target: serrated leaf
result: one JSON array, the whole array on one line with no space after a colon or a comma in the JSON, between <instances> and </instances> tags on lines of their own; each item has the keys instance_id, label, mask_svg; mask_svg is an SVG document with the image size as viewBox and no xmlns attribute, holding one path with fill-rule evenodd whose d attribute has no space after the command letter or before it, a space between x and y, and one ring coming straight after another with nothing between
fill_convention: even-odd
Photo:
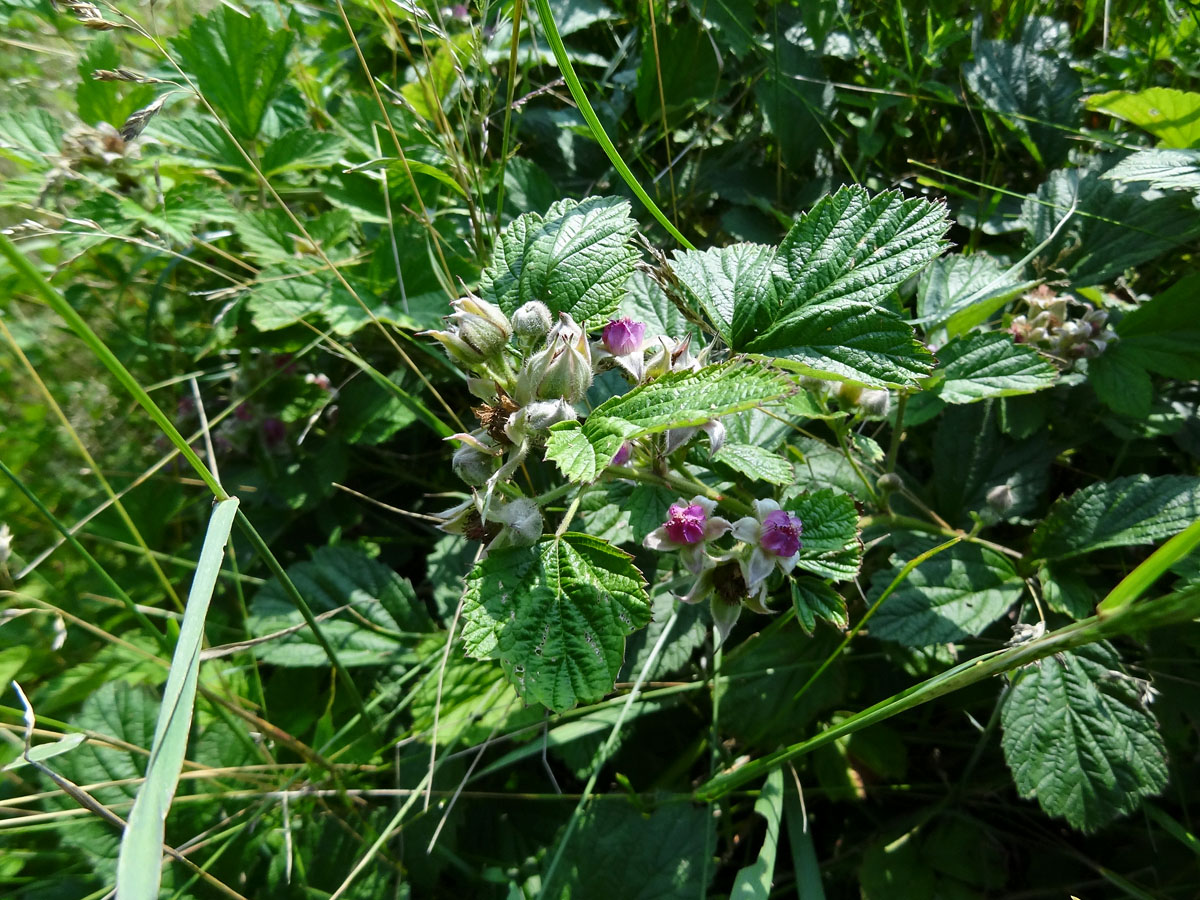
<instances>
[{"instance_id":1,"label":"serrated leaf","mask_svg":"<svg viewBox=\"0 0 1200 900\"><path fill-rule=\"evenodd\" d=\"M759 481L779 485L788 485L794 482L794 471L791 463L778 455L757 445L732 442L726 442L718 452L712 456L714 462L727 466L752 481Z\"/></svg>"},{"instance_id":2,"label":"serrated leaf","mask_svg":"<svg viewBox=\"0 0 1200 900\"><path fill-rule=\"evenodd\" d=\"M1065 818L1074 829L1092 831L1136 809L1142 797L1159 793L1165 787L1168 773L1165 748L1154 718L1144 704L1138 682L1124 673L1117 654L1106 641L1059 654L1020 671L1001 711L1002 746L1020 796L1035 799L1047 814Z\"/></svg>"},{"instance_id":3,"label":"serrated leaf","mask_svg":"<svg viewBox=\"0 0 1200 900\"><path fill-rule=\"evenodd\" d=\"M645 337L648 343L661 335L678 341L691 334L694 346L699 346L701 335L699 327L688 320L655 280L643 271L635 270L626 283L626 292L619 306L620 315L627 316L646 325Z\"/></svg>"},{"instance_id":4,"label":"serrated leaf","mask_svg":"<svg viewBox=\"0 0 1200 900\"><path fill-rule=\"evenodd\" d=\"M60 153L64 130L57 120L46 110L25 108L0 112L0 155L33 166L39 170L49 168Z\"/></svg>"},{"instance_id":5,"label":"serrated leaf","mask_svg":"<svg viewBox=\"0 0 1200 900\"><path fill-rule=\"evenodd\" d=\"M535 547L505 549L491 554L469 575L463 610L463 638L468 654L476 658L499 658L519 694L528 702L538 702L557 712L581 703L596 702L610 691L622 664L626 636L650 621L650 603L642 576L626 554L592 536L570 533L545 539Z\"/></svg>"},{"instance_id":6,"label":"serrated leaf","mask_svg":"<svg viewBox=\"0 0 1200 900\"><path fill-rule=\"evenodd\" d=\"M732 346L735 311L740 307L747 315L759 303L769 303L772 292L772 262L775 256L774 248L756 244L744 243L705 251L676 251L670 265L691 304L706 315L724 341Z\"/></svg>"},{"instance_id":7,"label":"serrated leaf","mask_svg":"<svg viewBox=\"0 0 1200 900\"><path fill-rule=\"evenodd\" d=\"M327 167L339 161L347 142L337 135L306 128L286 132L270 144L262 154L260 168L266 177L289 171Z\"/></svg>"},{"instance_id":8,"label":"serrated leaf","mask_svg":"<svg viewBox=\"0 0 1200 900\"><path fill-rule=\"evenodd\" d=\"M880 606L870 621L870 631L873 636L915 647L952 642L979 634L1022 597L1025 583L1009 559L997 552L976 544L960 543L920 563ZM868 594L868 602L874 602L895 578L908 560L892 557L890 568L875 573Z\"/></svg>"},{"instance_id":9,"label":"serrated leaf","mask_svg":"<svg viewBox=\"0 0 1200 900\"><path fill-rule=\"evenodd\" d=\"M1156 149L1139 151L1123 159L1105 173L1103 178L1124 183L1142 183L1151 188L1162 190L1200 190L1200 150L1186 150Z\"/></svg>"},{"instance_id":10,"label":"serrated leaf","mask_svg":"<svg viewBox=\"0 0 1200 900\"><path fill-rule=\"evenodd\" d=\"M296 32L288 29L272 28L258 11L248 15L229 7L221 7L207 16L193 20L188 30L171 42L184 68L191 72L205 98L223 115L235 137L251 142L258 137L269 106L279 94L287 75L287 57Z\"/></svg>"},{"instance_id":11,"label":"serrated leaf","mask_svg":"<svg viewBox=\"0 0 1200 900\"><path fill-rule=\"evenodd\" d=\"M782 503L783 508L798 515L803 525L802 542L797 568L825 577L837 580L846 580L857 575L861 562L862 544L858 536L858 512L853 496L830 489L823 489L791 498Z\"/></svg>"},{"instance_id":12,"label":"serrated leaf","mask_svg":"<svg viewBox=\"0 0 1200 900\"><path fill-rule=\"evenodd\" d=\"M969 403L988 398L1031 393L1054 386L1059 371L1029 346L1016 344L1007 333L982 333L952 341L938 351L939 365L944 377L935 387L936 395L943 401L954 404Z\"/></svg>"},{"instance_id":13,"label":"serrated leaf","mask_svg":"<svg viewBox=\"0 0 1200 900\"><path fill-rule=\"evenodd\" d=\"M432 630L432 623L408 581L399 577L394 571L353 548L331 546L318 549L311 560L288 567L287 574L319 619L322 632L336 651L343 666L377 666L397 662L406 652L405 635ZM258 592L251 605L247 628L254 637L267 637L293 628L297 630L252 647L256 657L272 664L287 667L328 666L330 661L278 581L271 581Z\"/></svg>"},{"instance_id":14,"label":"serrated leaf","mask_svg":"<svg viewBox=\"0 0 1200 900\"><path fill-rule=\"evenodd\" d=\"M847 607L844 597L828 584L816 578L802 576L793 579L791 585L791 595L797 621L806 634L812 635L817 619L823 619L839 629L845 629L848 625Z\"/></svg>"},{"instance_id":15,"label":"serrated leaf","mask_svg":"<svg viewBox=\"0 0 1200 900\"><path fill-rule=\"evenodd\" d=\"M1010 128L1019 135L1027 148L1041 165L1054 165L1063 159L1070 146L1069 132L1062 126L1073 126L1080 119L1077 98L1081 89L1079 78L1057 52L1053 57L1040 52L1035 29L1027 29L1020 43L987 40L976 43L974 61L963 65L964 82L989 111L999 114Z\"/></svg>"},{"instance_id":16,"label":"serrated leaf","mask_svg":"<svg viewBox=\"0 0 1200 900\"><path fill-rule=\"evenodd\" d=\"M146 106L153 101L155 90L154 86L114 82L104 82L91 77L94 71L104 69L117 69L123 64L121 53L111 35L102 33L88 42L87 51L78 64L79 81L74 91L79 118L86 124L94 126L104 122L119 128L133 112Z\"/></svg>"},{"instance_id":17,"label":"serrated leaf","mask_svg":"<svg viewBox=\"0 0 1200 900\"><path fill-rule=\"evenodd\" d=\"M1059 567L1043 564L1038 569L1038 580L1041 586L1043 598L1050 608L1078 620L1093 615L1100 598L1081 575L1069 568Z\"/></svg>"},{"instance_id":18,"label":"serrated leaf","mask_svg":"<svg viewBox=\"0 0 1200 900\"><path fill-rule=\"evenodd\" d=\"M943 325L951 338L963 334L985 321L1012 299L1035 286L1036 282L1020 280L1019 272L1013 272L1009 266L983 252L967 255L954 255L935 260L921 275L918 285L916 304L918 319L929 332Z\"/></svg>"},{"instance_id":19,"label":"serrated leaf","mask_svg":"<svg viewBox=\"0 0 1200 900\"><path fill-rule=\"evenodd\" d=\"M919 199L905 199L893 191L872 197L859 187L846 187L818 202L788 233L773 259L771 282L751 291L751 282L758 283L757 267L766 262L746 249L747 275L726 276L726 290L734 291L734 310L728 329L732 349L777 357L804 371L855 380L874 385L911 386L932 367L932 357L898 316L877 305L907 278L916 274L941 251L947 223L944 207ZM727 307L727 299L708 301L719 311ZM727 258L705 257L712 264Z\"/></svg>"},{"instance_id":20,"label":"serrated leaf","mask_svg":"<svg viewBox=\"0 0 1200 900\"><path fill-rule=\"evenodd\" d=\"M1113 346L1088 364L1088 379L1098 398L1114 412L1140 420L1149 417L1153 396L1153 385L1148 372L1128 355L1122 352L1120 346Z\"/></svg>"},{"instance_id":21,"label":"serrated leaf","mask_svg":"<svg viewBox=\"0 0 1200 900\"><path fill-rule=\"evenodd\" d=\"M587 482L594 480L613 458L623 442L678 427L697 426L721 416L757 407L788 394L793 388L778 374L762 366L739 361L731 361L699 370L668 374L604 402L590 413L583 425L572 422L553 426L546 448L546 459L555 461L565 476L572 481Z\"/></svg>"},{"instance_id":22,"label":"serrated leaf","mask_svg":"<svg viewBox=\"0 0 1200 900\"><path fill-rule=\"evenodd\" d=\"M542 300L554 314L569 313L577 322L594 324L617 308L637 256L631 242L635 227L628 202L615 197L593 197L580 202L565 200L556 203L543 215L528 212L512 222L497 241L492 262L481 274L479 292L483 298L497 304L508 314L529 300Z\"/></svg>"},{"instance_id":23,"label":"serrated leaf","mask_svg":"<svg viewBox=\"0 0 1200 900\"><path fill-rule=\"evenodd\" d=\"M162 141L166 146L169 159L202 168L213 168L225 171L250 172L250 165L238 149L237 145L221 127L218 123L210 119L185 117L176 119L156 117L147 128L146 133Z\"/></svg>"},{"instance_id":24,"label":"serrated leaf","mask_svg":"<svg viewBox=\"0 0 1200 900\"><path fill-rule=\"evenodd\" d=\"M1107 547L1149 544L1168 538L1200 519L1200 477L1168 475L1155 478L1142 474L1091 485L1055 502L1032 535L1031 551L1042 559L1065 559Z\"/></svg>"},{"instance_id":25,"label":"serrated leaf","mask_svg":"<svg viewBox=\"0 0 1200 900\"><path fill-rule=\"evenodd\" d=\"M1144 129L1159 138L1160 146L1166 148L1190 148L1200 145L1200 93L1162 87L1154 87L1138 92L1114 91L1089 97L1086 103L1088 109L1101 111Z\"/></svg>"},{"instance_id":26,"label":"serrated leaf","mask_svg":"<svg viewBox=\"0 0 1200 900\"><path fill-rule=\"evenodd\" d=\"M1183 244L1200 233L1200 220L1185 195L1143 192L1111 180L1104 180L1096 170L1066 169L1053 171L1035 194L1028 196L1022 208L1021 221L1028 232L1025 244L1028 249L1040 248L1033 265L1040 271L1065 271L1076 287L1106 283L1129 269ZM1077 211L1058 231L1054 232L1073 205Z\"/></svg>"},{"instance_id":27,"label":"serrated leaf","mask_svg":"<svg viewBox=\"0 0 1200 900\"><path fill-rule=\"evenodd\" d=\"M1141 304L1118 322L1115 329L1121 339L1103 355L1115 352L1138 363L1149 370L1168 377L1184 380L1200 379L1200 325L1196 317L1196 299L1200 294L1200 275L1191 275L1183 279L1151 300Z\"/></svg>"}]
</instances>

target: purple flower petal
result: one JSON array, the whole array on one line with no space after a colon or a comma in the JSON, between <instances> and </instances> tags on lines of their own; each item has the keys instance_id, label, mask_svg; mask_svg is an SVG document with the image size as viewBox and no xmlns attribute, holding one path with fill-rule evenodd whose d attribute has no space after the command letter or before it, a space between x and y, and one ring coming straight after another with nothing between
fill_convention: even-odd
<instances>
[{"instance_id":1,"label":"purple flower petal","mask_svg":"<svg viewBox=\"0 0 1200 900\"><path fill-rule=\"evenodd\" d=\"M704 539L707 517L703 508L699 504L694 504L686 507L676 504L670 507L668 511L668 518L664 526L668 536L674 543L684 545L696 544Z\"/></svg>"},{"instance_id":2,"label":"purple flower petal","mask_svg":"<svg viewBox=\"0 0 1200 900\"><path fill-rule=\"evenodd\" d=\"M763 521L760 544L763 549L779 557L790 557L798 553L801 546L800 536L802 532L802 521L794 514L781 510L777 510L768 514Z\"/></svg>"},{"instance_id":3,"label":"purple flower petal","mask_svg":"<svg viewBox=\"0 0 1200 900\"><path fill-rule=\"evenodd\" d=\"M620 319L612 320L602 329L602 342L605 349L614 356L624 356L638 352L642 348L646 327L644 323L638 322L626 317Z\"/></svg>"}]
</instances>

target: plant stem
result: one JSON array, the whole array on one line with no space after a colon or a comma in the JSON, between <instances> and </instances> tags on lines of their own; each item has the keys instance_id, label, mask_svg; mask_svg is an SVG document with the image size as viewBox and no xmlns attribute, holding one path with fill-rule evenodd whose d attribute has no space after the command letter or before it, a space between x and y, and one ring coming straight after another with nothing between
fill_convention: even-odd
<instances>
[{"instance_id":1,"label":"plant stem","mask_svg":"<svg viewBox=\"0 0 1200 900\"><path fill-rule=\"evenodd\" d=\"M889 446L885 462L885 472L891 474L894 470L903 434L904 417L909 396L908 391L900 391L896 409L895 421L893 425Z\"/></svg>"}]
</instances>

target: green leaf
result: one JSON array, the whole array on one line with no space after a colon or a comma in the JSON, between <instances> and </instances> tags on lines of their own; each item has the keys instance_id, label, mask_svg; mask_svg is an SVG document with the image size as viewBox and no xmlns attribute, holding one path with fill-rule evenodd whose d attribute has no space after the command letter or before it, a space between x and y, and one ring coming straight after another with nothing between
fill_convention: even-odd
<instances>
[{"instance_id":1,"label":"green leaf","mask_svg":"<svg viewBox=\"0 0 1200 900\"><path fill-rule=\"evenodd\" d=\"M30 762L43 762L71 751L86 741L87 737L84 733L69 733L55 741L39 744L30 748L27 755ZM26 760L25 755L21 755L3 767L0 771L9 771L21 768L30 764Z\"/></svg>"},{"instance_id":2,"label":"green leaf","mask_svg":"<svg viewBox=\"0 0 1200 900\"><path fill-rule=\"evenodd\" d=\"M950 337L962 335L988 319L1011 300L1035 286L1036 282L1020 280L1019 272L1013 272L1010 266L984 253L974 253L969 255L956 254L936 260L922 273L918 284L916 307L919 321L925 324L927 332L944 325Z\"/></svg>"},{"instance_id":3,"label":"green leaf","mask_svg":"<svg viewBox=\"0 0 1200 900\"><path fill-rule=\"evenodd\" d=\"M932 357L899 316L877 305L905 280L916 274L941 251L946 224L945 207L920 199L905 199L893 191L872 197L859 187L846 187L818 202L788 233L775 256L770 287L736 294L730 333L731 349L781 358L802 371L860 381L869 385L912 386L931 369Z\"/></svg>"},{"instance_id":4,"label":"green leaf","mask_svg":"<svg viewBox=\"0 0 1200 900\"><path fill-rule=\"evenodd\" d=\"M122 56L115 42L109 34L100 34L88 42L86 54L81 58L78 67L79 81L74 91L79 118L86 124L94 126L107 123L119 129L133 112L151 103L155 90L154 86L100 81L91 76L94 71L104 69L111 70L120 68L123 64Z\"/></svg>"},{"instance_id":5,"label":"green leaf","mask_svg":"<svg viewBox=\"0 0 1200 900\"><path fill-rule=\"evenodd\" d=\"M1158 149L1138 151L1123 159L1105 173L1103 178L1124 183L1142 183L1153 189L1200 191L1200 151Z\"/></svg>"},{"instance_id":6,"label":"green leaf","mask_svg":"<svg viewBox=\"0 0 1200 900\"><path fill-rule=\"evenodd\" d=\"M1153 299L1140 305L1118 322L1115 329L1120 337L1116 345L1108 349L1100 358L1114 352L1156 373L1172 378L1187 380L1200 378L1200 326L1195 313L1197 297L1200 293L1200 275L1189 275Z\"/></svg>"},{"instance_id":7,"label":"green leaf","mask_svg":"<svg viewBox=\"0 0 1200 900\"><path fill-rule=\"evenodd\" d=\"M857 532L858 512L854 499L850 495L826 488L788 499L782 504L783 508L798 515L803 525L802 544L797 567L820 576L840 580L852 578L859 572L863 548Z\"/></svg>"},{"instance_id":8,"label":"green leaf","mask_svg":"<svg viewBox=\"0 0 1200 900\"><path fill-rule=\"evenodd\" d=\"M754 863L738 871L730 896L730 900L768 900L773 881L783 807L783 768L776 768L769 774L755 803L754 811L766 820L767 826L760 852Z\"/></svg>"},{"instance_id":9,"label":"green leaf","mask_svg":"<svg viewBox=\"0 0 1200 900\"><path fill-rule=\"evenodd\" d=\"M611 690L621 666L626 636L649 622L650 603L642 576L626 554L588 535L571 533L545 539L535 547L506 549L490 554L469 576L463 611L463 637L468 654L476 658L499 658L519 694L528 702L538 702L557 712L581 703L596 702Z\"/></svg>"},{"instance_id":10,"label":"green leaf","mask_svg":"<svg viewBox=\"0 0 1200 900\"><path fill-rule=\"evenodd\" d=\"M700 329L685 316L657 282L645 272L638 270L631 275L626 283L626 293L619 306L619 313L646 324L645 336L647 343L661 335L677 341L690 334L695 345L699 345L701 337Z\"/></svg>"},{"instance_id":11,"label":"green leaf","mask_svg":"<svg viewBox=\"0 0 1200 900\"><path fill-rule=\"evenodd\" d=\"M1114 91L1089 97L1086 103L1087 109L1100 111L1128 122L1153 134L1164 148L1191 148L1200 146L1200 93L1183 91L1171 88L1155 87L1138 92Z\"/></svg>"},{"instance_id":12,"label":"green leaf","mask_svg":"<svg viewBox=\"0 0 1200 900\"><path fill-rule=\"evenodd\" d=\"M492 262L480 275L480 295L510 314L529 300L542 300L554 313L567 312L579 323L594 325L617 308L637 257L631 242L636 223L631 219L629 202L615 197L592 197L583 201L561 200L550 207L545 214L527 213L512 222L497 241Z\"/></svg>"},{"instance_id":13,"label":"green leaf","mask_svg":"<svg viewBox=\"0 0 1200 900\"><path fill-rule=\"evenodd\" d=\"M1058 375L1057 369L1030 347L1016 344L1007 333L979 333L969 337L953 340L937 353L944 378L935 388L937 396L944 401L953 404L969 403L988 398L1030 393L1054 386Z\"/></svg>"},{"instance_id":14,"label":"green leaf","mask_svg":"<svg viewBox=\"0 0 1200 900\"><path fill-rule=\"evenodd\" d=\"M346 174L386 170L398 175L401 184L406 185L409 172L430 177L453 190L462 197L468 196L461 185L447 172L435 165L406 156L406 158L386 157L375 159L354 166L345 170ZM398 179L393 178L393 184Z\"/></svg>"},{"instance_id":15,"label":"green leaf","mask_svg":"<svg viewBox=\"0 0 1200 900\"><path fill-rule=\"evenodd\" d=\"M803 576L792 579L791 587L792 599L797 621L806 634L813 634L817 619L823 619L839 629L844 629L849 625L845 598L825 582L812 577Z\"/></svg>"},{"instance_id":16,"label":"green leaf","mask_svg":"<svg viewBox=\"0 0 1200 900\"><path fill-rule=\"evenodd\" d=\"M139 789L122 838L118 863L118 897L127 900L157 897L161 882L165 820L175 795L189 739L193 716L206 618L239 501L233 498L216 503L212 513L188 598L158 716L145 779Z\"/></svg>"},{"instance_id":17,"label":"green leaf","mask_svg":"<svg viewBox=\"0 0 1200 900\"><path fill-rule=\"evenodd\" d=\"M702 310L725 342L732 345L735 309L750 310L759 302L766 303L773 293L772 276L772 262L775 256L774 248L756 244L744 243L703 251L676 251L670 265L688 300L696 309Z\"/></svg>"},{"instance_id":18,"label":"green leaf","mask_svg":"<svg viewBox=\"0 0 1200 900\"><path fill-rule=\"evenodd\" d=\"M711 38L696 21L689 18L676 27L669 20L660 22L654 32L648 27L642 28L642 52L634 97L640 121L660 126L665 120L670 128L685 122L698 103L709 101L717 89L720 77L721 63Z\"/></svg>"},{"instance_id":19,"label":"green leaf","mask_svg":"<svg viewBox=\"0 0 1200 900\"><path fill-rule=\"evenodd\" d=\"M978 635L1022 597L1025 583L1010 560L1002 554L976 544L960 543L921 563L880 606L870 622L870 633L876 637L915 647L951 642ZM890 567L874 574L867 600L872 603L897 576L907 561L893 556Z\"/></svg>"},{"instance_id":20,"label":"green leaf","mask_svg":"<svg viewBox=\"0 0 1200 900\"><path fill-rule=\"evenodd\" d=\"M555 461L568 479L578 482L594 481L611 460L623 442L676 427L698 426L724 415L757 407L794 390L780 375L761 366L738 361L731 361L700 370L668 374L603 403L591 412L582 426L573 422L553 426L546 448L546 458Z\"/></svg>"},{"instance_id":21,"label":"green leaf","mask_svg":"<svg viewBox=\"0 0 1200 900\"><path fill-rule=\"evenodd\" d=\"M431 620L407 580L400 578L394 571L351 547L329 546L318 549L311 560L290 566L286 572L319 619L321 630L336 650L341 663L346 666L378 666L397 663L407 652L404 638L433 629ZM278 581L272 580L260 590L252 602L246 628L256 637L279 636L253 647L254 655L271 664L288 667L328 666L329 660Z\"/></svg>"},{"instance_id":22,"label":"green leaf","mask_svg":"<svg viewBox=\"0 0 1200 900\"><path fill-rule=\"evenodd\" d=\"M777 485L791 485L795 476L792 464L785 459L757 445L732 442L726 442L712 458L714 462L724 465L752 481L761 481Z\"/></svg>"},{"instance_id":23,"label":"green leaf","mask_svg":"<svg viewBox=\"0 0 1200 900\"><path fill-rule=\"evenodd\" d=\"M271 265L259 272L259 280L252 285L245 307L255 328L261 331L275 331L319 315L336 335L347 336L372 322L368 309L380 320L393 321L397 312L358 285L356 289L364 304L359 303L340 282L334 281L328 273L306 272L296 273L293 265Z\"/></svg>"},{"instance_id":24,"label":"green leaf","mask_svg":"<svg viewBox=\"0 0 1200 900\"><path fill-rule=\"evenodd\" d=\"M1055 502L1044 519L1033 532L1030 549L1040 559L1065 559L1108 547L1150 544L1167 538L1181 531L1200 518L1200 477L1168 475L1155 478L1142 474L1091 485Z\"/></svg>"},{"instance_id":25,"label":"green leaf","mask_svg":"<svg viewBox=\"0 0 1200 900\"><path fill-rule=\"evenodd\" d=\"M1079 121L1079 109L1077 99L1081 89L1080 79L1061 56L1046 56L1037 45L1036 29L1027 29L1020 44L989 40L981 41L976 44L974 61L963 65L964 82L989 111L999 114L1007 125L1020 136L1025 146L1039 163L1045 166L1057 164L1064 158L1071 144L1069 128Z\"/></svg>"},{"instance_id":26,"label":"green leaf","mask_svg":"<svg viewBox=\"0 0 1200 900\"><path fill-rule=\"evenodd\" d=\"M1076 286L1097 285L1111 280L1127 270L1184 244L1200 233L1200 220L1185 195L1139 191L1104 178L1095 170L1065 169L1053 171L1035 194L1028 196L1022 208L1021 221L1027 230L1026 249L1040 248L1033 264L1038 271L1064 271ZM1054 233L1073 204L1077 207L1071 219Z\"/></svg>"},{"instance_id":27,"label":"green leaf","mask_svg":"<svg viewBox=\"0 0 1200 900\"><path fill-rule=\"evenodd\" d=\"M339 161L346 146L346 141L337 135L306 128L286 132L270 144L262 155L260 167L264 175L268 177L288 171L325 168Z\"/></svg>"},{"instance_id":28,"label":"green leaf","mask_svg":"<svg viewBox=\"0 0 1200 900\"><path fill-rule=\"evenodd\" d=\"M1094 614L1100 598L1082 576L1069 567L1057 567L1044 564L1038 567L1038 580L1041 586L1043 598L1051 609L1070 616L1077 620L1086 618Z\"/></svg>"},{"instance_id":29,"label":"green leaf","mask_svg":"<svg viewBox=\"0 0 1200 900\"><path fill-rule=\"evenodd\" d=\"M416 113L427 120L436 121L470 57L474 51L472 31L468 30L437 42L437 48L424 72L420 73L416 79L404 85L400 91Z\"/></svg>"},{"instance_id":30,"label":"green leaf","mask_svg":"<svg viewBox=\"0 0 1200 900\"><path fill-rule=\"evenodd\" d=\"M552 884L543 884L538 896L584 900L692 900L705 894L702 859L711 854L707 807L681 802L665 804L646 815L630 803L615 800L590 804L562 861L562 865Z\"/></svg>"},{"instance_id":31,"label":"green leaf","mask_svg":"<svg viewBox=\"0 0 1200 900\"><path fill-rule=\"evenodd\" d=\"M248 16L230 7L222 7L205 17L194 19L187 31L171 42L182 66L193 75L201 92L225 119L234 135L242 141L252 141L258 137L268 108L278 95L287 77L287 58L296 31L270 26L260 12L255 11Z\"/></svg>"},{"instance_id":32,"label":"green leaf","mask_svg":"<svg viewBox=\"0 0 1200 900\"><path fill-rule=\"evenodd\" d=\"M1166 786L1168 771L1164 745L1154 718L1145 705L1142 683L1124 673L1115 650L1105 641L1048 658L1021 671L1002 707L1002 747L1020 796L1035 799L1048 815L1065 818L1073 828L1090 832L1137 808L1141 798L1159 793Z\"/></svg>"},{"instance_id":33,"label":"green leaf","mask_svg":"<svg viewBox=\"0 0 1200 900\"><path fill-rule=\"evenodd\" d=\"M60 154L64 130L57 120L46 110L25 108L0 112L0 155L34 167L37 171L49 168Z\"/></svg>"},{"instance_id":34,"label":"green leaf","mask_svg":"<svg viewBox=\"0 0 1200 900\"><path fill-rule=\"evenodd\" d=\"M168 118L156 117L147 128L147 134L161 140L167 147L167 158L199 168L214 168L222 171L241 172L251 172L250 166L235 143L216 121L206 118Z\"/></svg>"},{"instance_id":35,"label":"green leaf","mask_svg":"<svg viewBox=\"0 0 1200 900\"><path fill-rule=\"evenodd\" d=\"M1089 382L1102 402L1117 413L1144 421L1150 414L1153 395L1153 386L1149 372L1117 344L1109 347L1101 356L1089 362L1087 372Z\"/></svg>"}]
</instances>

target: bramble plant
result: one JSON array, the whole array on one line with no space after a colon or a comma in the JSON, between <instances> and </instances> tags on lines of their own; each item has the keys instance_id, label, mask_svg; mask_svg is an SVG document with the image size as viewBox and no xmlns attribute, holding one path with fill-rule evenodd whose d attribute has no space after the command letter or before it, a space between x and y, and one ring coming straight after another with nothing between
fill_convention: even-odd
<instances>
[{"instance_id":1,"label":"bramble plant","mask_svg":"<svg viewBox=\"0 0 1200 900\"><path fill-rule=\"evenodd\" d=\"M1088 0L1012 4L575 0L444 5L421 2L179 5L0 0L0 688L0 895L21 900L496 898L842 899L1198 897L1195 685L1200 684L1200 274L1200 20L1187 5Z\"/></svg>"}]
</instances>

